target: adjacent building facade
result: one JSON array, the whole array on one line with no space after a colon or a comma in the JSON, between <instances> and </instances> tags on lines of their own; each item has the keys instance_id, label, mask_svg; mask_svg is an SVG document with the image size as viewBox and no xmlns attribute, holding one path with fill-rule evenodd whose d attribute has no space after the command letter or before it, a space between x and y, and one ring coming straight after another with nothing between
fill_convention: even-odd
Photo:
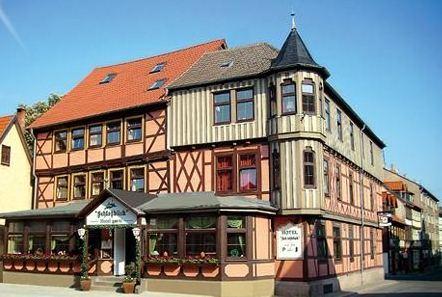
<instances>
[{"instance_id":1,"label":"adjacent building facade","mask_svg":"<svg viewBox=\"0 0 442 297\"><path fill-rule=\"evenodd\" d=\"M384 179L386 185L396 197L405 203L406 207L406 222L408 226L406 234L407 239L398 256L403 264L401 270L408 272L414 270L424 270L439 257L439 229L438 224L439 216L438 199L424 187L418 183L400 174L394 169L384 169Z\"/></svg>"},{"instance_id":2,"label":"adjacent building facade","mask_svg":"<svg viewBox=\"0 0 442 297\"><path fill-rule=\"evenodd\" d=\"M137 238L141 240L142 274L142 289L222 296L318 296L383 278L382 231L378 224L378 212L383 210L383 143L327 81L329 71L314 61L297 30L293 27L280 51L265 43L228 49L224 41L220 40L149 58L95 69L54 107L30 126L36 139L34 162L36 179L35 210L4 214L8 224L4 241L10 244L4 265L6 282L71 285L79 271L78 254L80 240L76 230L86 227L91 276L124 275L124 264L137 260L135 246ZM130 231L136 226L142 230L139 237ZM38 257L46 254L46 263Z\"/></svg>"}]
</instances>

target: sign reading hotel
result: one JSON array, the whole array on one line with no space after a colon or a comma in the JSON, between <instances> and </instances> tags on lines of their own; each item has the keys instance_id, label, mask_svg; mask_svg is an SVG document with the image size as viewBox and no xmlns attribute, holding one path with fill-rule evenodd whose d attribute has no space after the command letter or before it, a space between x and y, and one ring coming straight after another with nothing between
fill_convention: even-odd
<instances>
[{"instance_id":1,"label":"sign reading hotel","mask_svg":"<svg viewBox=\"0 0 442 297\"><path fill-rule=\"evenodd\" d=\"M279 228L276 233L277 245L277 259L282 260L288 260L303 259L303 247L302 249L303 236L302 225L293 225L292 223L288 223L288 224Z\"/></svg>"},{"instance_id":2,"label":"sign reading hotel","mask_svg":"<svg viewBox=\"0 0 442 297\"><path fill-rule=\"evenodd\" d=\"M94 210L86 217L86 225L92 226L101 225L133 225L137 223L137 217L135 213L113 197L107 199L103 202Z\"/></svg>"}]
</instances>

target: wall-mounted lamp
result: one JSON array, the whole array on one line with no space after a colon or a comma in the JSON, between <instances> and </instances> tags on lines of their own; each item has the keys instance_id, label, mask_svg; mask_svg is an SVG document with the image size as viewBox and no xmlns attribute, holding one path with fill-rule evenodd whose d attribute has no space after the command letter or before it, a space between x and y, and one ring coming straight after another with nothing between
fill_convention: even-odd
<instances>
[{"instance_id":1,"label":"wall-mounted lamp","mask_svg":"<svg viewBox=\"0 0 442 297\"><path fill-rule=\"evenodd\" d=\"M81 228L77 230L77 232L81 240L82 239L83 241L86 231L86 229L82 228Z\"/></svg>"}]
</instances>

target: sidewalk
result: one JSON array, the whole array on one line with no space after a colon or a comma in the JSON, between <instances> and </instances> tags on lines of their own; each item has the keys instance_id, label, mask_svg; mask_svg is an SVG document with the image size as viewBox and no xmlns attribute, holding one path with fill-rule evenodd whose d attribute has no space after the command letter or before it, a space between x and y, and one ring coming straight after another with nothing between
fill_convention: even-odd
<instances>
[{"instance_id":1,"label":"sidewalk","mask_svg":"<svg viewBox=\"0 0 442 297\"><path fill-rule=\"evenodd\" d=\"M127 294L112 292L94 291L84 292L69 288L52 287L36 286L24 285L6 284L0 283L0 297L33 297L37 296L46 297L61 297L59 296L68 297L113 297L117 296L122 297L126 296L139 297L196 297L196 295L180 294L173 294L150 292L145 292L141 294ZM203 297L205 296L198 295L198 297Z\"/></svg>"}]
</instances>

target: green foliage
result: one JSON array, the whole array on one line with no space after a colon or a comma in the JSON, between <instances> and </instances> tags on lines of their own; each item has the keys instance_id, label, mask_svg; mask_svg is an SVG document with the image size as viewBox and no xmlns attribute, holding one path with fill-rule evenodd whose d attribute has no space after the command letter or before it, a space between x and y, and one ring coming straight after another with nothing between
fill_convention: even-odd
<instances>
[{"instance_id":1,"label":"green foliage","mask_svg":"<svg viewBox=\"0 0 442 297\"><path fill-rule=\"evenodd\" d=\"M25 117L25 121L26 127L33 123L36 119L42 115L62 99L62 96L55 94L51 93L46 100L41 100L37 102L32 105L20 105L25 109L26 113ZM33 140L32 136L28 130L25 134L26 140L30 151L32 152L33 148Z\"/></svg>"},{"instance_id":2,"label":"green foliage","mask_svg":"<svg viewBox=\"0 0 442 297\"><path fill-rule=\"evenodd\" d=\"M89 266L88 259L89 261L88 252L88 247L87 243L88 237L88 231L86 228L86 234L85 232L82 248L82 254L81 273L81 279L84 280L89 279L88 270L89 270Z\"/></svg>"},{"instance_id":3,"label":"green foliage","mask_svg":"<svg viewBox=\"0 0 442 297\"><path fill-rule=\"evenodd\" d=\"M131 263L125 266L125 277L123 281L126 282L133 282L136 277L137 279L138 275L137 270L137 266L135 263L131 262Z\"/></svg>"}]
</instances>

